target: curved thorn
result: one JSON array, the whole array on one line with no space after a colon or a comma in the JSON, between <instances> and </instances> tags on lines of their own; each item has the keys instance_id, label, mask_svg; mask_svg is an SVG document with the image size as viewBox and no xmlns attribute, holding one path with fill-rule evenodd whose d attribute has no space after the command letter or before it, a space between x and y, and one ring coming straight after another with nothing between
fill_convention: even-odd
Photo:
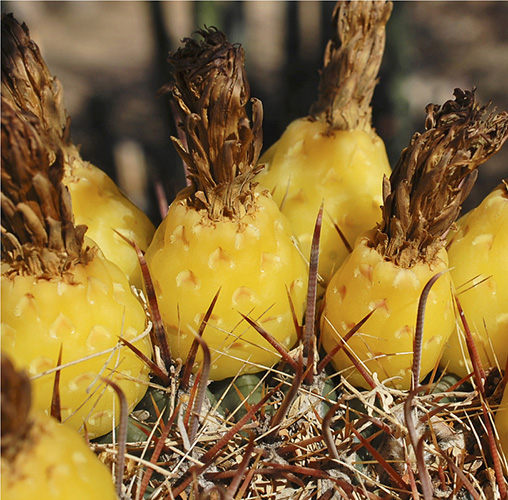
<instances>
[{"instance_id":1,"label":"curved thorn","mask_svg":"<svg viewBox=\"0 0 508 500\"><path fill-rule=\"evenodd\" d=\"M328 410L323 419L322 425L323 435L323 439L330 455L336 460L340 459L336 445L333 436L330 425L333 418L337 410L343 402L339 400Z\"/></svg>"},{"instance_id":2,"label":"curved thorn","mask_svg":"<svg viewBox=\"0 0 508 500\"><path fill-rule=\"evenodd\" d=\"M457 295L456 293L454 297L457 309L464 328L467 347L473 368L476 381L479 391L485 397L484 379L485 381L485 373L483 369L480 357L473 338L463 310Z\"/></svg>"},{"instance_id":3,"label":"curved thorn","mask_svg":"<svg viewBox=\"0 0 508 500\"><path fill-rule=\"evenodd\" d=\"M118 429L118 446L116 462L115 479L115 485L118 498L122 498L122 489L125 464L128 417L128 405L126 397L122 389L114 382L112 380L101 377L101 380L108 385L115 391L120 403L120 419Z\"/></svg>"},{"instance_id":4,"label":"curved thorn","mask_svg":"<svg viewBox=\"0 0 508 500\"><path fill-rule=\"evenodd\" d=\"M319 258L319 243L321 232L324 200L321 205L317 216L313 235L309 267L309 275L307 301L307 306L305 316L305 323L303 333L303 354L306 361L307 367L312 366L312 369L307 370L306 379L309 384L312 383L314 371L314 353L316 346L315 326L316 318L317 289Z\"/></svg>"},{"instance_id":5,"label":"curved thorn","mask_svg":"<svg viewBox=\"0 0 508 500\"><path fill-rule=\"evenodd\" d=\"M410 440L412 446L416 456L424 498L426 500L433 500L433 489L431 479L425 464L425 461L423 451L423 437L419 440L416 430L412 414L413 398L420 392L427 390L428 386L419 386L411 391L410 390L404 403L404 417Z\"/></svg>"},{"instance_id":6,"label":"curved thorn","mask_svg":"<svg viewBox=\"0 0 508 500\"><path fill-rule=\"evenodd\" d=\"M421 363L423 344L423 331L425 315L425 310L429 294L432 287L439 278L449 270L447 269L436 274L428 281L423 289L419 299L415 332L415 336L413 350L412 383L412 388L415 389L419 386L420 380Z\"/></svg>"},{"instance_id":7,"label":"curved thorn","mask_svg":"<svg viewBox=\"0 0 508 500\"><path fill-rule=\"evenodd\" d=\"M206 396L206 388L208 384L211 362L211 358L210 351L208 346L201 336L195 333L195 337L203 351L203 362L201 368L201 375L199 379L199 383L197 395L193 407L193 414L189 434L189 439L192 443L196 437L199 420L199 416Z\"/></svg>"},{"instance_id":8,"label":"curved thorn","mask_svg":"<svg viewBox=\"0 0 508 500\"><path fill-rule=\"evenodd\" d=\"M192 481L194 477L203 473L212 463L213 458L217 455L237 432L242 429L245 425L259 409L264 406L269 399L279 390L283 383L281 382L273 389L266 394L259 402L252 406L251 410L248 412L221 437L200 459L203 465L194 465L187 471L188 475L182 482L175 486L163 500L167 500L178 497Z\"/></svg>"}]
</instances>

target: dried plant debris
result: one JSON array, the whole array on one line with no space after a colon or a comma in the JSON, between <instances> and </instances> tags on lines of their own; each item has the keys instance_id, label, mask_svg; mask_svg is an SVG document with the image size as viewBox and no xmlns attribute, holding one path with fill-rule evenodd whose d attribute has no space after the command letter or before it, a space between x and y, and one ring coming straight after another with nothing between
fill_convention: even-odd
<instances>
[{"instance_id":1,"label":"dried plant debris","mask_svg":"<svg viewBox=\"0 0 508 500\"><path fill-rule=\"evenodd\" d=\"M485 489L485 481L494 475L479 413L479 398L466 386L453 387L457 380L441 381L441 391L414 396L410 417L416 432L418 447L414 450L408 430L408 416L405 409L408 393L379 386L371 391L359 391L342 380L333 387L334 377L328 374L315 380L313 386L300 386L283 419L273 428L274 416L285 404L295 380L294 375L274 370L254 380L246 398L238 389L247 375L231 381L219 401L212 406L207 402L201 410L200 424L194 440L190 441L184 401L168 413L167 406L172 398L162 386L153 390L144 403L144 421L133 424L133 439L127 443L127 462L131 464L131 471L126 471L125 481L132 499L142 493L146 499L173 498L205 498L214 491L217 498L235 498L235 492L243 494L237 498L319 498L326 494L325 498L414 498L413 493L419 491L423 472L429 476L434 496L422 498L449 498L453 493L459 498L498 498L495 480L491 481L492 495ZM95 449L107 457L115 451L114 445L94 444ZM150 477L140 492L136 478L143 478L147 473ZM240 397L238 406L228 407L228 401ZM139 430L145 433L146 438L139 440Z\"/></svg>"},{"instance_id":2,"label":"dried plant debris","mask_svg":"<svg viewBox=\"0 0 508 500\"><path fill-rule=\"evenodd\" d=\"M208 384L206 398L200 405L195 405L197 385L193 377L184 389L154 384L131 420L125 481L128 497L154 500L175 498L338 499L424 498L495 499L502 489L495 477L492 455L487 442L481 407L495 408L499 401L503 382L498 373L491 372L482 397L468 382L451 375L435 373L413 392L396 390L372 380L373 389L366 391L355 388L327 366L326 357L320 356L311 367L303 356L303 345L288 353L281 364L263 373L240 376ZM114 454L115 446L102 443L93 445L105 458ZM309 384L304 375L310 371L316 374ZM194 426L193 415L197 415L198 427ZM423 487L425 477L431 490Z\"/></svg>"}]
</instances>

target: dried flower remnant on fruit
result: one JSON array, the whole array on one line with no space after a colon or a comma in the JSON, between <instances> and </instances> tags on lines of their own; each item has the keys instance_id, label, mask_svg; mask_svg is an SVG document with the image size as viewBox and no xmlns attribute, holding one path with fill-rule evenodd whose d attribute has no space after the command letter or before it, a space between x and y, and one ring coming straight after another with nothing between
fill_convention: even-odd
<instances>
[{"instance_id":1,"label":"dried flower remnant on fruit","mask_svg":"<svg viewBox=\"0 0 508 500\"><path fill-rule=\"evenodd\" d=\"M183 46L168 58L173 68L174 81L168 88L171 92L176 110L180 138L172 137L173 143L187 167L189 186L180 192L171 204L146 253L146 260L153 282L172 355L190 363L194 372L205 365L205 349L195 350L195 332L199 332L210 351L210 379L217 380L248 372L253 373L276 363L281 358L276 349L242 318L242 314L254 318L288 349L298 340L288 296L289 292L299 322L303 317L307 279L307 266L295 244L287 221L266 189L261 189L253 181L261 146L262 107L260 101L250 99L250 91L244 66L244 53L241 46L230 44L223 33L212 28L196 31L196 39L186 38ZM202 320L212 303L213 311L203 330Z\"/></svg>"},{"instance_id":2,"label":"dried flower remnant on fruit","mask_svg":"<svg viewBox=\"0 0 508 500\"><path fill-rule=\"evenodd\" d=\"M54 144L59 150L64 166L63 182L70 191L76 224L88 226L87 236L94 240L105 256L120 267L126 274L131 284L139 288L141 284L138 260L134 250L120 235L136 242L143 251L148 247L155 229L148 217L125 196L111 178L98 168L82 159L79 149L70 139L70 120L64 107L63 89L56 77L52 76L36 43L30 37L28 27L24 24L19 24L12 15L4 15L2 19L2 72L1 89L2 97L24 119L29 116L35 116L40 122L40 128L47 136L45 142Z\"/></svg>"},{"instance_id":3,"label":"dried flower remnant on fruit","mask_svg":"<svg viewBox=\"0 0 508 500\"><path fill-rule=\"evenodd\" d=\"M117 346L119 336L131 342L148 357L150 353L150 340L141 334L147 325L145 311L130 289L127 277L117 266L103 257L94 242L85 237L87 226L74 224L70 193L63 183L64 169L64 153L61 143L54 141L38 117L29 112L16 109L2 97L2 184L1 188L2 270L2 322L1 329L2 351L12 357L17 366L24 367L33 378L33 408L48 412L51 402L53 373L47 373L59 363L65 366L59 372L60 407L64 424L79 430L86 421L88 436L95 437L104 434L111 428L113 417L119 411L111 403L111 389L97 389L102 383L98 375L103 373L121 386L132 408L147 390L143 383L148 377L148 368L131 350ZM113 348L118 352L114 356L107 350Z\"/></svg>"},{"instance_id":4,"label":"dried flower remnant on fruit","mask_svg":"<svg viewBox=\"0 0 508 500\"><path fill-rule=\"evenodd\" d=\"M44 413L32 409L32 393L30 381L27 374L15 368L14 363L2 351L1 360L1 408L2 430L1 469L1 498L7 500L37 498L41 500L61 500L78 497L82 500L112 500L117 498L109 470L97 457L78 433Z\"/></svg>"},{"instance_id":5,"label":"dried flower remnant on fruit","mask_svg":"<svg viewBox=\"0 0 508 500\"><path fill-rule=\"evenodd\" d=\"M402 267L410 267L419 260L430 262L445 243L444 237L458 216L462 203L469 193L477 177L477 167L500 149L508 136L508 113L486 113L487 106L478 106L474 91L455 89L455 100L449 100L440 107L432 104L427 107L426 131L422 134L416 133L408 146L403 152L390 178L385 178L383 185L383 219L374 236L374 242L378 252Z\"/></svg>"},{"instance_id":6,"label":"dried flower remnant on fruit","mask_svg":"<svg viewBox=\"0 0 508 500\"><path fill-rule=\"evenodd\" d=\"M53 135L52 139L67 144L69 140L68 133L69 120L66 115L63 103L63 94L60 82L57 78L51 75L43 59L38 46L30 37L28 27L24 23L20 25L11 14L2 15L2 47L1 92L3 97L16 109L31 112L41 120L42 127L49 133Z\"/></svg>"},{"instance_id":7,"label":"dried flower remnant on fruit","mask_svg":"<svg viewBox=\"0 0 508 500\"><path fill-rule=\"evenodd\" d=\"M187 140L187 148L179 139L172 137L175 146L188 167L192 190L189 194L189 203L207 209L211 220L220 220L224 217L238 219L255 208L252 199L254 185L252 179L256 172L255 166L262 146L262 106L260 101L252 99L252 120L248 116L246 108L250 98L250 91L244 67L244 52L240 47L230 44L223 33L214 29L197 31L204 40L184 39L185 45L169 57L169 61L174 67L175 83L172 87L173 96L178 106Z\"/></svg>"},{"instance_id":8,"label":"dried flower remnant on fruit","mask_svg":"<svg viewBox=\"0 0 508 500\"><path fill-rule=\"evenodd\" d=\"M409 145L403 152L390 178L384 177L382 221L358 238L352 252L332 278L327 289L321 323L323 344L325 351L333 349L348 332L349 326L356 324L375 308L375 312L359 333L348 339L348 346L370 371L378 374L380 381L388 380L398 389L415 388L439 361L443 347L448 341L456 325L447 253L445 247L445 235L455 221L462 202L469 192L476 177L476 168L500 148L508 135L508 113L490 114L484 119L485 109L476 103L474 93L457 89L454 100L447 101L440 107L431 105L427 109L426 132L414 135ZM337 371L357 366L340 350L332 360ZM350 382L365 387L366 381L358 369L350 373ZM425 328L418 328L419 309L425 303ZM432 287L427 296L423 294L427 283Z\"/></svg>"},{"instance_id":9,"label":"dried flower remnant on fruit","mask_svg":"<svg viewBox=\"0 0 508 500\"><path fill-rule=\"evenodd\" d=\"M372 114L371 101L377 81L377 75L383 57L386 35L385 28L392 11L393 3L382 1L352 1L337 2L332 19L332 36L326 48L323 69L321 75L318 99L311 108L311 117L327 123L335 130L349 130L358 129L372 134Z\"/></svg>"},{"instance_id":10,"label":"dried flower remnant on fruit","mask_svg":"<svg viewBox=\"0 0 508 500\"><path fill-rule=\"evenodd\" d=\"M10 265L9 274L30 274L39 278L49 279L58 276L72 278L69 272L76 263L85 263L92 259L96 251L83 244L86 225L74 226L69 193L66 187L61 183L64 171L62 154L42 128L38 118L27 112L21 116L2 97L2 129L1 133L2 149L1 196L2 260Z\"/></svg>"},{"instance_id":11,"label":"dried flower remnant on fruit","mask_svg":"<svg viewBox=\"0 0 508 500\"><path fill-rule=\"evenodd\" d=\"M259 162L265 166L255 179L270 191L283 212L288 218L305 257L310 255L315 221L321 205L324 201L318 272L321 278L320 284L326 286L333 274L347 257L358 236L378 223L381 215L383 175L390 175L391 170L384 143L372 127L372 115L371 100L376 84L385 44L385 28L392 10L392 1L340 1L335 5L331 29L332 35L327 46L321 73L318 99L311 107L309 115L292 121L278 140L263 155Z\"/></svg>"}]
</instances>

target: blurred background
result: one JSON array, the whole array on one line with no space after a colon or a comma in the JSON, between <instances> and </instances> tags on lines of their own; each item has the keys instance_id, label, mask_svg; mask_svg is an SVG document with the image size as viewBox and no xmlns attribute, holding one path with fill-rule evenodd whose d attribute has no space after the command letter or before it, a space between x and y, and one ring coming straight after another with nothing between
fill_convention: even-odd
<instances>
[{"instance_id":1,"label":"blurred background","mask_svg":"<svg viewBox=\"0 0 508 500\"><path fill-rule=\"evenodd\" d=\"M18 21L26 23L50 70L62 82L67 112L72 117L71 135L75 144L80 144L83 158L99 166L115 179L129 196L158 224L160 218L154 187L156 181L162 185L169 203L185 183L182 165L168 137L175 131L168 96L157 96L160 87L171 80L166 55L180 46L181 39L192 34L197 27L215 26L226 33L230 41L241 43L244 48L252 95L261 99L264 105L264 148L274 143L292 120L306 115L316 97L324 48L330 35L330 21L335 1L258 1L78 2L2 1L2 13L12 12ZM384 141L393 166L414 132L423 130L425 107L430 102L441 104L452 97L454 87L469 89L476 85L479 102L491 101L499 110L508 110L508 2L488 1L467 2L457 1L396 1L387 29L387 45L373 104L374 126ZM480 170L479 181L463 209L472 208L508 174L508 144Z\"/></svg>"}]
</instances>

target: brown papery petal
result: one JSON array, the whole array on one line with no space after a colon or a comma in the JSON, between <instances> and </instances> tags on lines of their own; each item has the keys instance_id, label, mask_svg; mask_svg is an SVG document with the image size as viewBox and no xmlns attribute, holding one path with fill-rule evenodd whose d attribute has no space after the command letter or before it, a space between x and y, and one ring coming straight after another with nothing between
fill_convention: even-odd
<instances>
[{"instance_id":1,"label":"brown papery petal","mask_svg":"<svg viewBox=\"0 0 508 500\"><path fill-rule=\"evenodd\" d=\"M404 267L409 267L420 260L431 260L444 244L444 237L458 217L461 205L469 193L477 176L477 168L500 149L508 137L508 113L487 113L486 106L480 107L475 100L475 91L463 91L457 88L454 93L456 99L448 101L441 106L427 105L426 132L414 134L409 146L403 151L388 183L385 179L383 190L383 220L375 237L375 245L380 253Z\"/></svg>"},{"instance_id":2,"label":"brown papery petal","mask_svg":"<svg viewBox=\"0 0 508 500\"><path fill-rule=\"evenodd\" d=\"M240 46L229 43L222 32L212 29L200 30L196 33L202 40L184 38L184 46L169 56L169 61L173 67L174 83L171 87L173 98L177 105L180 124L185 140L173 137L173 143L188 168L188 175L193 191L188 201L198 209L205 208L212 220L219 220L224 217L238 219L252 209L253 179L255 168L262 146L262 107L260 101L250 99L250 90L244 66L244 52ZM249 116L248 107L252 108Z\"/></svg>"}]
</instances>

